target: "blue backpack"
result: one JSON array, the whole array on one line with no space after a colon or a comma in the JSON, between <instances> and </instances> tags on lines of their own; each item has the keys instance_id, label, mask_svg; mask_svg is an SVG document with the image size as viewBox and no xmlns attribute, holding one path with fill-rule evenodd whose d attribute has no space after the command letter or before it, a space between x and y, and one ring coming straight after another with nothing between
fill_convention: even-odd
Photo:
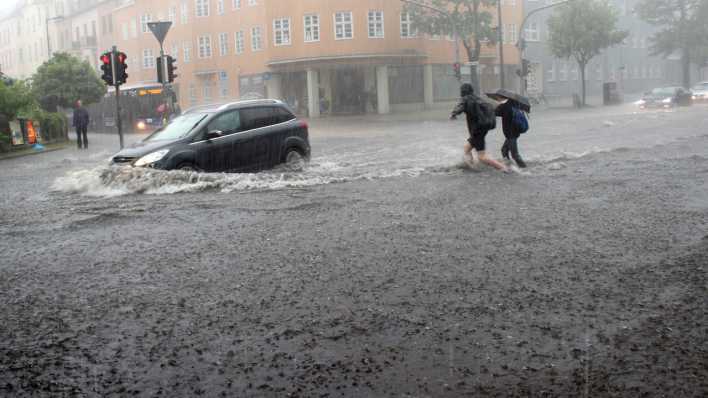
<instances>
[{"instance_id":1,"label":"blue backpack","mask_svg":"<svg viewBox=\"0 0 708 398\"><path fill-rule=\"evenodd\" d=\"M523 111L518 108L517 106L512 107L513 116L512 123L514 130L520 134L527 132L529 128L529 124L527 119Z\"/></svg>"}]
</instances>

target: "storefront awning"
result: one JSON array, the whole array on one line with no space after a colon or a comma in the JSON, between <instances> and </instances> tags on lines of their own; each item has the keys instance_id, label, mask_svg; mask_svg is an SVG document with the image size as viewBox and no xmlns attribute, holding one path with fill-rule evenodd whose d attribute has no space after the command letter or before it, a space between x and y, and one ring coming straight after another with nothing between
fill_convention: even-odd
<instances>
[{"instance_id":1,"label":"storefront awning","mask_svg":"<svg viewBox=\"0 0 708 398\"><path fill-rule=\"evenodd\" d=\"M340 64L398 64L414 62L428 58L428 55L415 52L409 53L395 53L373 54L357 54L299 58L280 60L271 60L267 65L272 68L285 67L308 66L321 66L329 64L335 65Z\"/></svg>"}]
</instances>

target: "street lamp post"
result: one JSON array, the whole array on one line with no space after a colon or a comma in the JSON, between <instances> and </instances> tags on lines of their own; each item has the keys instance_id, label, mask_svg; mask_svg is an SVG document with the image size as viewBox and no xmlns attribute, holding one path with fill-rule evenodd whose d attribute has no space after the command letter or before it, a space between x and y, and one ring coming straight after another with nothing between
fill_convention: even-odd
<instances>
[{"instance_id":1,"label":"street lamp post","mask_svg":"<svg viewBox=\"0 0 708 398\"><path fill-rule=\"evenodd\" d=\"M62 16L55 16L57 17L46 18L45 23L46 32L47 44L47 55L50 60L52 56L51 43L49 32L49 22L54 21L60 21L64 19L64 17Z\"/></svg>"},{"instance_id":2,"label":"street lamp post","mask_svg":"<svg viewBox=\"0 0 708 398\"><path fill-rule=\"evenodd\" d=\"M501 1L497 1L498 27L499 54L500 81L500 88L505 89L505 82L504 59L503 36L503 22Z\"/></svg>"},{"instance_id":3,"label":"street lamp post","mask_svg":"<svg viewBox=\"0 0 708 398\"><path fill-rule=\"evenodd\" d=\"M522 22L519 32L518 40L516 45L519 50L521 58L522 65L523 65L524 55L526 44L524 38L525 26L530 17L542 11L552 8L570 3L575 0L564 0L545 6L537 8L529 12L525 17ZM522 95L526 95L526 76L522 74L520 75L521 82L521 90Z\"/></svg>"}]
</instances>

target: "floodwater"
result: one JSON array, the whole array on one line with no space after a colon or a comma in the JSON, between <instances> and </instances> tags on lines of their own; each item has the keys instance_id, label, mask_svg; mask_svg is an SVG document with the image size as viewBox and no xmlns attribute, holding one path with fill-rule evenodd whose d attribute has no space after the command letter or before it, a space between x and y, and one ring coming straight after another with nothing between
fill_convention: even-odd
<instances>
[{"instance_id":1,"label":"floodwater","mask_svg":"<svg viewBox=\"0 0 708 398\"><path fill-rule=\"evenodd\" d=\"M416 177L422 174L461 173L465 171L461 156L461 148L467 135L464 121L442 121L440 115L446 115L445 110L441 110L434 120L424 121L396 120L395 117L329 119L314 122L311 134L313 153L311 162L302 170L293 171L280 168L263 172L241 174L173 172L108 166L109 152L103 151L92 158L106 156L94 166L75 168L52 183L52 190L91 196L117 196L129 194L173 194L183 192L216 191L223 193L305 187L362 180L371 180L396 177ZM531 130L519 140L522 154L532 167L523 171L515 169L516 173L527 176L562 169L565 161L576 159L596 153L633 148L648 148L695 136L701 133L690 126L675 122L687 117L698 117L699 122L708 123L708 118L701 119L703 108L638 112L631 104L616 108L591 110L584 113L581 120L577 112L549 112L531 115ZM500 126L488 134L487 143L489 152L496 158L503 139ZM479 165L476 171L490 171Z\"/></svg>"}]
</instances>

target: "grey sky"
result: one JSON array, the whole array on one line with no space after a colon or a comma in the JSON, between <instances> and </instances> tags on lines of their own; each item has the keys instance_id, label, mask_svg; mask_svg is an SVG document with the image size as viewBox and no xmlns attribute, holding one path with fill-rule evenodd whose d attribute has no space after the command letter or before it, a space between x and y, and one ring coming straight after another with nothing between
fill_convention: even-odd
<instances>
[{"instance_id":1,"label":"grey sky","mask_svg":"<svg viewBox=\"0 0 708 398\"><path fill-rule=\"evenodd\" d=\"M0 0L0 16L4 16L5 15L13 9L18 0Z\"/></svg>"}]
</instances>

